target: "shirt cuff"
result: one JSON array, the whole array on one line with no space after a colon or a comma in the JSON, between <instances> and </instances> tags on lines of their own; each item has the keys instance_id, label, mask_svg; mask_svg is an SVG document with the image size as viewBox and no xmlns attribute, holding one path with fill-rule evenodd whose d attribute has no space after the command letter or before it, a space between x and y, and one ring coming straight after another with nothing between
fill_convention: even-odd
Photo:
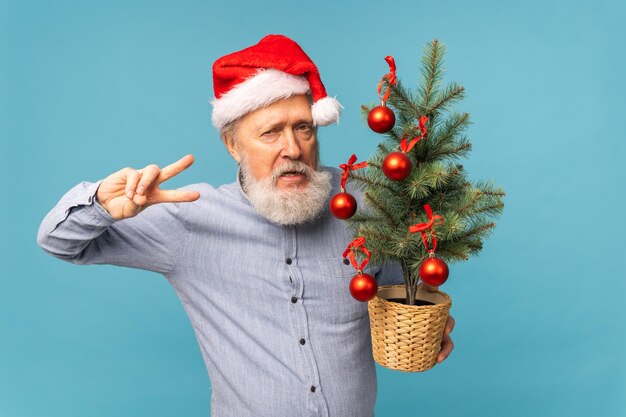
<instances>
[{"instance_id":1,"label":"shirt cuff","mask_svg":"<svg viewBox=\"0 0 626 417\"><path fill-rule=\"evenodd\" d=\"M94 183L84 182L80 183L65 194L54 209L47 216L42 225L47 232L51 233L57 229L61 224L67 220L70 215L79 223L96 227L108 227L116 221L97 203L96 194L98 188L102 180Z\"/></svg>"}]
</instances>

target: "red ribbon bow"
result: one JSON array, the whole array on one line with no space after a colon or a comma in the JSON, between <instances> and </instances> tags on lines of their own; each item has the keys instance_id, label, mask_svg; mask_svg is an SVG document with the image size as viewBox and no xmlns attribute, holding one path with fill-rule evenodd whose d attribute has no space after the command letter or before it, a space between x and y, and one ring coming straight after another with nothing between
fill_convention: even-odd
<instances>
[{"instance_id":1,"label":"red ribbon bow","mask_svg":"<svg viewBox=\"0 0 626 417\"><path fill-rule=\"evenodd\" d=\"M421 232L422 236L422 240L425 246L429 253L433 254L436 248L437 242L436 236L432 230L433 226L439 225L443 223L444 221L443 217L439 215L434 215L431 208L429 204L425 204L424 208L429 220L428 222L424 223L417 224L409 227L409 233ZM427 234L428 229L431 231L432 249L429 249Z\"/></svg>"},{"instance_id":2,"label":"red ribbon bow","mask_svg":"<svg viewBox=\"0 0 626 417\"><path fill-rule=\"evenodd\" d=\"M349 244L347 248L343 254L343 258L348 257L352 265L361 275L362 271L368 263L371 257L370 251L364 246L366 242L366 238L362 236L356 238L351 242ZM361 250L365 256L364 261L359 265L356 260L354 252L357 248Z\"/></svg>"},{"instance_id":3,"label":"red ribbon bow","mask_svg":"<svg viewBox=\"0 0 626 417\"><path fill-rule=\"evenodd\" d=\"M419 124L416 128L420 130L420 135L412 139L407 143L406 139L408 138L408 134L404 134L401 140L400 145L402 152L407 153L415 146L415 144L426 136L427 132L425 124L428 120L428 116L420 116Z\"/></svg>"},{"instance_id":4,"label":"red ribbon bow","mask_svg":"<svg viewBox=\"0 0 626 417\"><path fill-rule=\"evenodd\" d=\"M394 58L391 56L386 56L385 59L389 66L390 72L382 77L378 85L378 94L380 98L382 88L383 82L386 78L388 81L388 87L385 93L384 97L381 97L383 104L388 100L390 93L390 85L396 85L397 78L396 75L396 66Z\"/></svg>"},{"instance_id":5,"label":"red ribbon bow","mask_svg":"<svg viewBox=\"0 0 626 417\"><path fill-rule=\"evenodd\" d=\"M349 159L347 164L342 164L338 167L343 170L341 181L341 189L343 193L345 188L345 187L348 176L348 172L351 170L356 170L362 168L367 167L367 162L365 161L357 164L353 164L356 162L357 158L355 154L353 154Z\"/></svg>"}]
</instances>

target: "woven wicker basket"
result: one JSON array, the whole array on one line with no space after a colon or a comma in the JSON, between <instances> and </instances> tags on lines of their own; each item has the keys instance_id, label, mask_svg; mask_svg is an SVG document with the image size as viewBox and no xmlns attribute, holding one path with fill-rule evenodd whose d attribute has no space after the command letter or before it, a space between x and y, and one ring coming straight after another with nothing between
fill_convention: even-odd
<instances>
[{"instance_id":1,"label":"woven wicker basket","mask_svg":"<svg viewBox=\"0 0 626 417\"><path fill-rule=\"evenodd\" d=\"M442 292L431 293L424 290L417 290L416 299L428 301L436 304L427 306L410 306L386 300L393 298L405 299L406 295L405 285L380 286L376 297L368 303L374 360L380 365L391 369L410 372L419 372L428 370L435 365L451 303L450 297Z\"/></svg>"}]
</instances>

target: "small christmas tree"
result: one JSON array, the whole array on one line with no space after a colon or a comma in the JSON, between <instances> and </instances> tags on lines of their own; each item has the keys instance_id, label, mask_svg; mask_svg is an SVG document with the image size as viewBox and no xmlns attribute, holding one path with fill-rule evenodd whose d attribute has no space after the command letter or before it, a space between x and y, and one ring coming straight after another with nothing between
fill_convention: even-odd
<instances>
[{"instance_id":1,"label":"small christmas tree","mask_svg":"<svg viewBox=\"0 0 626 417\"><path fill-rule=\"evenodd\" d=\"M347 220L354 237L365 237L372 261L377 263L396 262L401 263L407 290L407 304L414 305L420 270L428 260L433 258L435 246L437 257L449 262L465 260L482 249L483 242L495 226L492 219L503 211L504 190L488 181L470 182L459 160L469 153L472 145L464 134L471 121L468 113L454 111L451 106L464 97L464 88L454 82L442 87L444 46L435 40L426 45L422 60L421 79L416 92L406 89L395 77L395 65L391 57L386 57L392 72L383 78L378 88L386 91L382 107L388 104L395 112L395 126L385 134L386 139L378 145L377 151L367 162L368 169L348 171L350 183L364 190L365 207L360 207L357 214ZM363 113L372 120L372 106L362 106ZM374 127L370 124L373 130L381 132L380 124ZM403 154L411 163L402 162Z\"/></svg>"}]
</instances>

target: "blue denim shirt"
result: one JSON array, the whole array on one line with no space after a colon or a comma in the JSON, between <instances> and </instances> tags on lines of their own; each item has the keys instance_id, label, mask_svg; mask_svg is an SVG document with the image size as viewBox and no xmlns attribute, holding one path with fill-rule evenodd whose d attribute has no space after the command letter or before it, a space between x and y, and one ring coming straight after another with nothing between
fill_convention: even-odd
<instances>
[{"instance_id":1,"label":"blue denim shirt","mask_svg":"<svg viewBox=\"0 0 626 417\"><path fill-rule=\"evenodd\" d=\"M317 221L297 226L278 226L262 218L249 203L239 181L215 189L207 184L193 184L183 188L201 192L200 200L190 203L173 203L151 206L133 218L115 222L95 200L98 183L80 183L66 194L40 225L38 241L42 248L53 255L76 264L112 264L150 270L164 275L175 290L191 321L212 383L211 415L215 417L256 417L307 416L372 417L376 395L376 375L372 357L367 304L356 301L349 294L348 285L355 272L352 266L344 264L342 254L352 237L342 221L335 219L327 210ZM401 271L396 266L380 267L371 265L365 271L378 277L380 284L402 281ZM334 184L339 184L339 172L333 169Z\"/></svg>"}]
</instances>

